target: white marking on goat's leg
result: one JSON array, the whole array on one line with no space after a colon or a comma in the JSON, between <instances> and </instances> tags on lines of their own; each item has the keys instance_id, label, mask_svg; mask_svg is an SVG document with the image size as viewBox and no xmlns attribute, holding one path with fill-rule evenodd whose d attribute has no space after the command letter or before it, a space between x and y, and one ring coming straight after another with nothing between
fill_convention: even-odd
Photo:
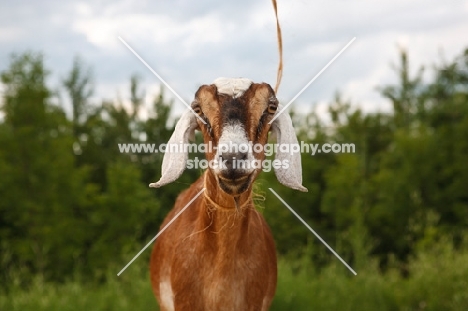
<instances>
[{"instance_id":1,"label":"white marking on goat's leg","mask_svg":"<svg viewBox=\"0 0 468 311\"><path fill-rule=\"evenodd\" d=\"M160 293L161 305L165 310L170 311L174 311L174 298L171 284L169 280L165 280L161 282L160 283Z\"/></svg>"}]
</instances>

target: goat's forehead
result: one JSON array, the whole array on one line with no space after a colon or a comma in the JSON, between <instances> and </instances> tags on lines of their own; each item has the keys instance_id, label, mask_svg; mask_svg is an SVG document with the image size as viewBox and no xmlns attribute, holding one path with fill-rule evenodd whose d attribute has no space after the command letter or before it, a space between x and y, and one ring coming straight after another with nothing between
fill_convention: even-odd
<instances>
[{"instance_id":1,"label":"goat's forehead","mask_svg":"<svg viewBox=\"0 0 468 311\"><path fill-rule=\"evenodd\" d=\"M226 78L222 77L217 79L212 83L216 86L218 94L228 95L234 98L237 98L243 95L245 91L249 89L253 82L249 79L245 78Z\"/></svg>"},{"instance_id":2,"label":"goat's forehead","mask_svg":"<svg viewBox=\"0 0 468 311\"><path fill-rule=\"evenodd\" d=\"M264 112L269 102L275 98L274 92L268 84L264 83L255 83L249 79L245 78L218 78L209 85L204 85L200 87L195 96L196 98L195 103L200 105L205 115L212 124L216 124L217 129L226 124L236 122L246 125L259 120Z\"/></svg>"}]
</instances>

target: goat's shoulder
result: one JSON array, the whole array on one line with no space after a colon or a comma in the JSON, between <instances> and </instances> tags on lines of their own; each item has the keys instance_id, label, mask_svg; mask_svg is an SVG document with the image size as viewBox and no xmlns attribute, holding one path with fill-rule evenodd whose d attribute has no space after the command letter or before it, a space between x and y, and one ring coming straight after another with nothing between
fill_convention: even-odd
<instances>
[{"instance_id":1,"label":"goat's shoulder","mask_svg":"<svg viewBox=\"0 0 468 311\"><path fill-rule=\"evenodd\" d=\"M190 185L190 187L182 191L178 196L175 202L175 209L181 209L203 189L203 180L204 182L203 176L199 177L195 182Z\"/></svg>"}]
</instances>

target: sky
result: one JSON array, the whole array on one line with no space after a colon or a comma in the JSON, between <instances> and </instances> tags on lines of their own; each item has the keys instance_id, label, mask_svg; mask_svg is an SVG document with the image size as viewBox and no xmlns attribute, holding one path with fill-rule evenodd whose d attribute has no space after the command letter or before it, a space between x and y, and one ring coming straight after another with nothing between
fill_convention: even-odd
<instances>
[{"instance_id":1,"label":"sky","mask_svg":"<svg viewBox=\"0 0 468 311\"><path fill-rule=\"evenodd\" d=\"M0 71L7 69L11 54L29 51L44 52L46 65L52 72L48 84L58 90L60 82L71 68L74 57L78 56L92 69L95 86L94 101L118 98L128 103L130 75L137 74L141 77L148 107L159 89L160 82L127 48L118 38L122 38L184 99L189 103L200 85L209 84L218 77L245 77L257 82L266 82L275 86L278 56L275 18L271 0L207 1L118 0L82 1L70 0L12 1L0 0ZM413 73L420 66L450 61L468 47L468 1L454 0L383 0L379 1L331 0L278 0L278 13L283 35L283 77L277 96L281 102L288 103L354 36L356 40L292 103L297 111L305 112L314 109L323 114L337 91L367 112L391 111L390 103L379 95L376 87L397 82L397 78L390 65L398 63L400 49L407 49ZM181 101L175 100L175 114L180 114L185 108Z\"/></svg>"}]
</instances>

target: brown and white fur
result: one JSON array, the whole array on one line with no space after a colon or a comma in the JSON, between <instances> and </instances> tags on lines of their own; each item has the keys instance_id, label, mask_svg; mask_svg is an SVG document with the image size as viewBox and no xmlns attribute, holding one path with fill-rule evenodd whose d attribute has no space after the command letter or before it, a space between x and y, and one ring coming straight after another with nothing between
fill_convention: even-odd
<instances>
[{"instance_id":1,"label":"brown and white fur","mask_svg":"<svg viewBox=\"0 0 468 311\"><path fill-rule=\"evenodd\" d=\"M260 172L261 168L233 167L234 159L253 160L265 160L264 153L251 150L244 152L227 152L214 149L206 154L206 159L224 161L225 165L207 169L203 175L178 197L172 210L167 216L162 226L166 225L184 206L204 188L204 192L167 229L155 242L151 257L150 268L152 287L162 310L214 310L244 311L251 310L268 310L275 293L277 276L277 263L275 247L271 232L262 215L255 209L252 199L252 185ZM191 107L206 124L189 111L181 117L168 144L188 143L195 130L201 130L206 144L210 141L217 147L223 144L267 144L269 131L276 135L278 144L298 143L288 113L281 114L270 126L270 121L278 109L278 102L270 85L263 83L253 83L247 79L236 79L220 78L210 85L200 86ZM276 160L288 160L290 168L276 167L275 173L279 181L290 188L307 191L302 185L300 154L276 153ZM160 187L177 179L184 171L188 155L182 151L164 154L161 179L150 187Z\"/></svg>"}]
</instances>

